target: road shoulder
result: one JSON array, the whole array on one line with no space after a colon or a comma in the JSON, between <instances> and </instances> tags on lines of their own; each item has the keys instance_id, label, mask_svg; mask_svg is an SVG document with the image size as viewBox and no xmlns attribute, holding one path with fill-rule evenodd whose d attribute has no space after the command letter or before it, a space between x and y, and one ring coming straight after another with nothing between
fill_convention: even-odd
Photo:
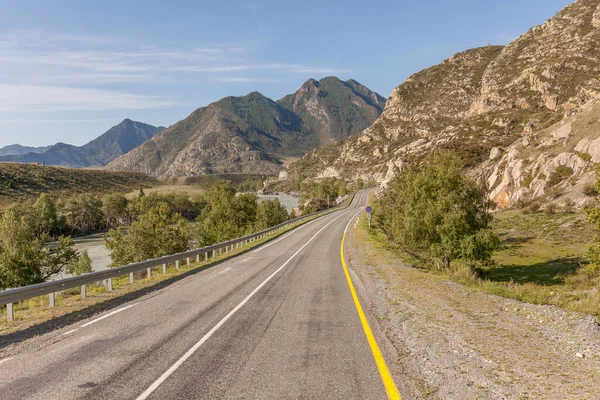
<instances>
[{"instance_id":1,"label":"road shoulder","mask_svg":"<svg viewBox=\"0 0 600 400\"><path fill-rule=\"evenodd\" d=\"M363 305L375 321L373 329L404 398L450 399L479 398L489 399L504 398L510 399L559 397L570 399L600 398L600 328L592 317L565 311L552 306L538 306L499 297L452 282L442 276L418 270L404 265L394 254L372 240L362 227L350 228L346 247L350 266Z\"/></svg>"}]
</instances>

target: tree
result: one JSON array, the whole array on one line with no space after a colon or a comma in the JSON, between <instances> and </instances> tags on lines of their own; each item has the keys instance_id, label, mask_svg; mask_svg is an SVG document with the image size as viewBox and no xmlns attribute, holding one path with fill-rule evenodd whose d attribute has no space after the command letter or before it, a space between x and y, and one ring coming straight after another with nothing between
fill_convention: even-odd
<instances>
[{"instance_id":1,"label":"tree","mask_svg":"<svg viewBox=\"0 0 600 400\"><path fill-rule=\"evenodd\" d=\"M258 231L280 224L290 219L290 217L285 206L280 204L279 199L275 198L276 199L261 202L258 206L256 212L256 218L255 229Z\"/></svg>"},{"instance_id":2,"label":"tree","mask_svg":"<svg viewBox=\"0 0 600 400\"><path fill-rule=\"evenodd\" d=\"M0 289L22 286L44 282L53 275L60 273L69 265L77 261L79 256L70 237L60 237L57 243L46 247L47 236L37 237L28 224L24 216L20 214L14 209L8 209L0 219Z\"/></svg>"},{"instance_id":3,"label":"tree","mask_svg":"<svg viewBox=\"0 0 600 400\"><path fill-rule=\"evenodd\" d=\"M235 222L238 231L236 236L242 236L252 232L256 221L258 202L258 198L256 194L252 193L244 193L234 197Z\"/></svg>"},{"instance_id":4,"label":"tree","mask_svg":"<svg viewBox=\"0 0 600 400\"><path fill-rule=\"evenodd\" d=\"M106 225L110 228L114 228L122 224L128 223L131 219L128 208L129 202L127 198L122 194L114 193L116 194L109 194L104 196L102 200L102 210L106 221Z\"/></svg>"},{"instance_id":5,"label":"tree","mask_svg":"<svg viewBox=\"0 0 600 400\"><path fill-rule=\"evenodd\" d=\"M104 215L102 211L102 201L91 194L81 194L70 198L65 201L63 207L62 212L66 219L68 225L74 230L82 232L91 232L100 230L104 225Z\"/></svg>"},{"instance_id":6,"label":"tree","mask_svg":"<svg viewBox=\"0 0 600 400\"><path fill-rule=\"evenodd\" d=\"M58 216L56 203L48 194L44 193L39 196L33 207L36 217L35 221L37 221L36 225L38 236L44 234L53 234L61 230L64 224L64 219Z\"/></svg>"},{"instance_id":7,"label":"tree","mask_svg":"<svg viewBox=\"0 0 600 400\"><path fill-rule=\"evenodd\" d=\"M92 266L92 262L87 250L80 251L79 257L68 265L66 267L66 273L77 276L87 273L93 272Z\"/></svg>"},{"instance_id":8,"label":"tree","mask_svg":"<svg viewBox=\"0 0 600 400\"><path fill-rule=\"evenodd\" d=\"M209 245L233 238L237 237L240 230L238 224L241 217L237 215L238 213L235 195L235 190L230 181L217 181L209 187L204 195L206 201L206 205L197 220L196 231L195 235L197 239L198 245L204 246Z\"/></svg>"},{"instance_id":9,"label":"tree","mask_svg":"<svg viewBox=\"0 0 600 400\"><path fill-rule=\"evenodd\" d=\"M596 238L596 244L590 248L588 254L589 264L583 266L582 271L588 278L593 279L600 277L600 238ZM597 200L596 206L587 211L587 219L595 226L597 230L600 230L600 201ZM600 189L600 179L598 179L595 186L597 193Z\"/></svg>"},{"instance_id":10,"label":"tree","mask_svg":"<svg viewBox=\"0 0 600 400\"><path fill-rule=\"evenodd\" d=\"M126 233L120 228L111 229L105 237L106 246L111 252L111 266L114 267L155 258L188 250L190 239L191 226L181 215L171 213L168 203L158 203L156 207L148 210L140 216L138 221L133 222Z\"/></svg>"},{"instance_id":11,"label":"tree","mask_svg":"<svg viewBox=\"0 0 600 400\"><path fill-rule=\"evenodd\" d=\"M490 260L493 251L499 246L499 238L488 228L493 216L487 211L491 206L486 191L461 173L461 160L451 153L444 152L435 156L431 162L408 168L395 176L380 202L380 211L377 215L377 220L390 240L408 249L440 260L444 267L449 267L452 260L459 258L472 262Z\"/></svg>"}]
</instances>

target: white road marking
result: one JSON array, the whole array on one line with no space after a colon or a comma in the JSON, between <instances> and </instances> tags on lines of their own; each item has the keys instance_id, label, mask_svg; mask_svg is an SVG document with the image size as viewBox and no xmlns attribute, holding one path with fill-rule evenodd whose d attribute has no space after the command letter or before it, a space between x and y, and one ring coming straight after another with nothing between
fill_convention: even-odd
<instances>
[{"instance_id":1,"label":"white road marking","mask_svg":"<svg viewBox=\"0 0 600 400\"><path fill-rule=\"evenodd\" d=\"M361 212L363 211L361 210L360 210L354 214L346 226L345 231L344 229L344 233L347 233L348 229L350 224L354 218L355 217Z\"/></svg>"},{"instance_id":2,"label":"white road marking","mask_svg":"<svg viewBox=\"0 0 600 400\"><path fill-rule=\"evenodd\" d=\"M220 275L228 272L232 269L231 267L227 267L227 268L223 270L218 272L217 275Z\"/></svg>"},{"instance_id":3,"label":"white road marking","mask_svg":"<svg viewBox=\"0 0 600 400\"><path fill-rule=\"evenodd\" d=\"M63 333L63 336L65 336L73 333L79 330L79 328L77 328L72 330L71 330L67 332Z\"/></svg>"},{"instance_id":4,"label":"white road marking","mask_svg":"<svg viewBox=\"0 0 600 400\"><path fill-rule=\"evenodd\" d=\"M123 311L132 307L140 303L135 303L130 305L129 305L113 311L103 316L82 325L81 328L83 328L93 324L104 319Z\"/></svg>"},{"instance_id":5,"label":"white road marking","mask_svg":"<svg viewBox=\"0 0 600 400\"><path fill-rule=\"evenodd\" d=\"M258 286L240 303L221 320L176 362L145 391L136 400L145 400L188 359L222 326L240 309L263 287L276 275L283 269L309 244L325 229L331 224L339 218L345 215L344 212L323 227L314 235L301 247L280 267Z\"/></svg>"},{"instance_id":6,"label":"white road marking","mask_svg":"<svg viewBox=\"0 0 600 400\"><path fill-rule=\"evenodd\" d=\"M253 253L255 253L267 248L272 245L275 244L291 235L305 227L317 221L318 220L314 220L312 221L307 223L303 225L289 233L280 238L261 247L253 251Z\"/></svg>"},{"instance_id":7,"label":"white road marking","mask_svg":"<svg viewBox=\"0 0 600 400\"><path fill-rule=\"evenodd\" d=\"M10 357L0 360L0 364L2 364L15 358L13 357Z\"/></svg>"}]
</instances>

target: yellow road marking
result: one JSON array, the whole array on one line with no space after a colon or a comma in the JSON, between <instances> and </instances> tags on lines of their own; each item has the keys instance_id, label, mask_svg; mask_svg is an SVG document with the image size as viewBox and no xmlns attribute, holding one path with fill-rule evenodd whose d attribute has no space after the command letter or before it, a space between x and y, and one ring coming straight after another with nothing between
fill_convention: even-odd
<instances>
[{"instance_id":1,"label":"yellow road marking","mask_svg":"<svg viewBox=\"0 0 600 400\"><path fill-rule=\"evenodd\" d=\"M344 248L346 232L343 233L340 252L341 261L347 281L349 287L362 325L380 374L382 380L389 400L401 400L401 396L395 384L381 352L366 318L352 282L344 256Z\"/></svg>"}]
</instances>

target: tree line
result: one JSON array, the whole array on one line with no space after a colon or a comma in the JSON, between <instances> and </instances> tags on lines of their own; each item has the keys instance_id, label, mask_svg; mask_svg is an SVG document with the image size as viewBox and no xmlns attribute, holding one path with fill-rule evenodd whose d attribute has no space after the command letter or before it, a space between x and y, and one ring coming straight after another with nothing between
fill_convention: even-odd
<instances>
[{"instance_id":1,"label":"tree line","mask_svg":"<svg viewBox=\"0 0 600 400\"><path fill-rule=\"evenodd\" d=\"M35 201L25 201L11 205L0 217L0 289L40 283L59 273L79 274L91 272L91 261L86 251L80 252L74 248L72 235L109 231L105 236L106 245L110 252L113 267L209 245L238 237L273 226L288 220L290 216L285 207L276 199L259 203L256 194L238 194L230 181L219 181L209 186L205 193L193 196L183 193L147 194L141 188L138 195L130 199L118 193L98 197L92 194L83 194L57 200L44 193Z\"/></svg>"},{"instance_id":2,"label":"tree line","mask_svg":"<svg viewBox=\"0 0 600 400\"><path fill-rule=\"evenodd\" d=\"M172 197L156 195L140 196L134 201L148 205L143 207L143 211L130 225L126 230L121 227L111 229L105 237L107 247L111 252L112 266L118 266L210 245L239 237L277 225L290 219L290 215L278 199L258 202L258 195L251 193L238 194L230 181L219 181L210 186L205 192L198 196L185 207L179 208L173 206ZM188 213L181 213L184 208ZM179 206L183 206L182 202L178 202Z\"/></svg>"}]
</instances>

